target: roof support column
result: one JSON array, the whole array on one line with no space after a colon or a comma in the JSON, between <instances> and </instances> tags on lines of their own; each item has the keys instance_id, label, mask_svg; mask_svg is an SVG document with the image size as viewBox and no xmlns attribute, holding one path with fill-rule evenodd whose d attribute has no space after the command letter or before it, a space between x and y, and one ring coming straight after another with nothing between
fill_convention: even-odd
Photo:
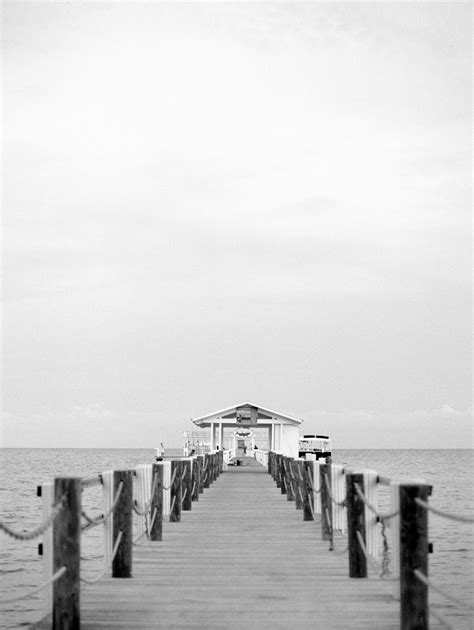
<instances>
[{"instance_id":1,"label":"roof support column","mask_svg":"<svg viewBox=\"0 0 474 630\"><path fill-rule=\"evenodd\" d=\"M210 425L211 432L210 439L210 450L213 451L215 450L215 427L214 422L211 422Z\"/></svg>"},{"instance_id":2,"label":"roof support column","mask_svg":"<svg viewBox=\"0 0 474 630\"><path fill-rule=\"evenodd\" d=\"M219 434L218 439L220 451L221 450L225 449L224 448L223 422L219 422Z\"/></svg>"}]
</instances>

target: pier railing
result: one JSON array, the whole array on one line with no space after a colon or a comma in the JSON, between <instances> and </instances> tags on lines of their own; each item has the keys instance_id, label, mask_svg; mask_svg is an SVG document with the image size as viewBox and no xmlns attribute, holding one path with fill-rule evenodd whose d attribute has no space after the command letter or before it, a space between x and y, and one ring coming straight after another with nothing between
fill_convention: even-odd
<instances>
[{"instance_id":1,"label":"pier railing","mask_svg":"<svg viewBox=\"0 0 474 630\"><path fill-rule=\"evenodd\" d=\"M429 592L430 588L461 609L473 611L473 605L461 601L436 585L428 576L428 556L432 547L428 539L428 516L430 512L458 522L473 523L474 517L453 514L432 506L429 501L432 489L424 480L402 480L383 477L373 470L352 470L343 466L316 459L316 455L308 455L305 460L285 456L277 452L269 452L268 457L268 471L289 502L294 500L296 509L302 510L304 520L313 521L319 519L322 540L328 540L329 551L348 554L348 575L352 578L368 578L368 563L375 569L379 578L393 582L393 597L400 601L400 630L428 629L430 613L446 628L452 627L436 610L429 606ZM380 505L379 490L382 485L388 487L389 494L384 506ZM345 548L341 551L337 548L341 545Z\"/></svg>"},{"instance_id":2,"label":"pier railing","mask_svg":"<svg viewBox=\"0 0 474 630\"><path fill-rule=\"evenodd\" d=\"M42 499L42 523L29 532L17 531L0 521L0 529L17 540L30 540L43 537L39 549L44 561L44 582L35 588L15 598L0 600L0 604L28 598L40 591L44 592L44 615L51 618L52 627L64 630L80 629L80 583L94 584L107 575L116 578L130 578L132 574L133 548L146 542L163 540L163 521L180 522L182 511L191 510L193 501L199 501L199 495L215 481L224 469L228 459L222 450L191 457L168 460L138 466L134 469L106 471L91 477L59 477L38 487L38 494ZM103 527L103 570L91 578L82 567L86 559L80 555L81 543L90 530L98 526ZM89 513L84 509L84 494L94 486L101 486L101 513L97 515Z\"/></svg>"}]
</instances>

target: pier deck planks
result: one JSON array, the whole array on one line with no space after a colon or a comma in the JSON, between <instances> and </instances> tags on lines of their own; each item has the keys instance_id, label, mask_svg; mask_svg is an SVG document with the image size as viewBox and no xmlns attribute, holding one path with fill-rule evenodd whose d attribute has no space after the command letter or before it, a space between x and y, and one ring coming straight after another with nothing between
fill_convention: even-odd
<instances>
[{"instance_id":1,"label":"pier deck planks","mask_svg":"<svg viewBox=\"0 0 474 630\"><path fill-rule=\"evenodd\" d=\"M83 586L81 597L81 628L89 630L102 628L117 629L197 628L202 629L227 628L290 629L299 626L335 629L357 628L379 630L399 628L399 604L391 596L392 584L375 579L349 579L347 554L341 554L346 543L342 538L335 552L328 552L328 542L321 541L320 524L303 521L302 511L296 511L294 502L288 502L263 468L251 465L230 469L219 477L192 506L192 511L182 513L181 523L164 523L163 540L134 548L133 579L105 579L93 586Z\"/></svg>"}]
</instances>

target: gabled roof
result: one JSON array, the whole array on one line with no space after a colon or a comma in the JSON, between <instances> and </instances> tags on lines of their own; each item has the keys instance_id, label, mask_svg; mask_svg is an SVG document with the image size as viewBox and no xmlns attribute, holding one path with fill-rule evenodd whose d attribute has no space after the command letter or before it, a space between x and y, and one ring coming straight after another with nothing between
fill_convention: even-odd
<instances>
[{"instance_id":1,"label":"gabled roof","mask_svg":"<svg viewBox=\"0 0 474 630\"><path fill-rule=\"evenodd\" d=\"M239 404L235 405L192 419L193 423L200 427L207 427L212 422L220 421L224 423L237 423L237 419L238 411L243 412L247 410L252 410L255 417L263 424L275 421L285 424L290 424L297 425L301 424L303 420L288 415L283 413L274 411L262 406L247 401Z\"/></svg>"}]
</instances>

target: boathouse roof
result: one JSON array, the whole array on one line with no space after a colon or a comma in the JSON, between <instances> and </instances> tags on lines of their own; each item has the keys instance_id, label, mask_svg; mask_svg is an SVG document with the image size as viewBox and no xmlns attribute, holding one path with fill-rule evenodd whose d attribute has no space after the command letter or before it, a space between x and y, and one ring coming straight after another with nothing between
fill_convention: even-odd
<instances>
[{"instance_id":1,"label":"boathouse roof","mask_svg":"<svg viewBox=\"0 0 474 630\"><path fill-rule=\"evenodd\" d=\"M275 422L283 424L299 425L304 421L302 420L281 412L274 411L265 407L247 401L239 404L235 405L192 419L193 423L200 427L209 427L211 423L218 422L231 425L239 424L250 425L267 425Z\"/></svg>"}]
</instances>

